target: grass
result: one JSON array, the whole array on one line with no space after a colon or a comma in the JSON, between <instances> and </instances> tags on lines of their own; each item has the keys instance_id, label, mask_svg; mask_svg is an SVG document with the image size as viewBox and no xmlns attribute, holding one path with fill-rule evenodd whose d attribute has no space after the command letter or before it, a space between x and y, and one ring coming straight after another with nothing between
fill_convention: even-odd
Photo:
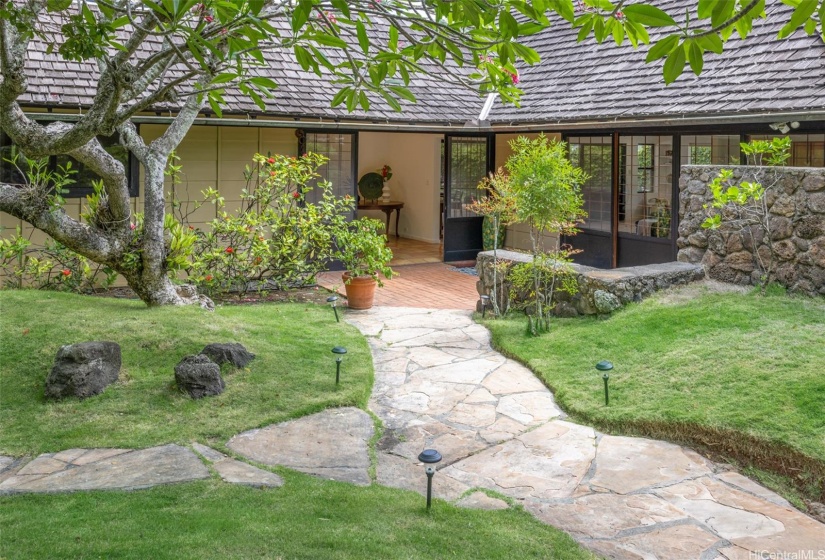
<instances>
[{"instance_id":1,"label":"grass","mask_svg":"<svg viewBox=\"0 0 825 560\"><path fill-rule=\"evenodd\" d=\"M0 452L13 455L33 454L77 447L145 447L165 443L222 442L239 432L336 406L365 406L371 389L373 373L368 345L356 329L344 323L335 323L330 309L313 304L265 304L254 306L224 306L209 314L197 308L149 308L137 301L88 297L41 291L4 291L0 293L0 400ZM123 362L120 380L99 395L82 401L73 398L57 402L45 401L43 393L45 381L60 345L91 340L113 340L121 345ZM174 367L185 355L196 354L209 342L240 342L258 356L243 370L224 372L227 388L222 395L195 401L175 388ZM339 388L334 385L335 363L331 348L339 344L348 348Z\"/></svg>"},{"instance_id":2,"label":"grass","mask_svg":"<svg viewBox=\"0 0 825 560\"><path fill-rule=\"evenodd\" d=\"M139 302L32 291L2 291L0 303L0 454L30 455L76 447L143 447L172 442L183 444L198 441L221 448L226 439L240 431L311 413L326 407L352 405L365 408L374 375L367 341L352 326L335 322L329 309L315 304L270 304L220 307L212 314L193 308L149 309ZM563 532L543 524L518 507L496 512L461 509L437 499L429 514L419 494L373 485L365 488L314 478L281 468L272 469L286 479L283 488L262 490L224 483L219 478L131 492L108 491L0 496L0 559L39 558L238 559L255 558L526 558L595 559ZM113 340L121 344L123 359L122 379L100 395L84 400L44 401L44 383L59 345L96 339ZM220 396L194 401L174 387L174 365L185 355L199 352L206 343L239 341L258 356L244 371L226 371L227 390ZM338 389L334 384L334 358L330 350L338 344L348 348Z\"/></svg>"},{"instance_id":3,"label":"grass","mask_svg":"<svg viewBox=\"0 0 825 560\"><path fill-rule=\"evenodd\" d=\"M3 528L0 556L9 560L37 558L210 559L282 558L286 559L453 558L511 558L596 559L566 535L538 521L523 510L485 511L461 509L436 499L428 515L421 495L373 485L365 488L317 479L283 470L286 482L279 490L262 490L228 485L215 480L160 487L136 492L88 492L65 495L30 495L0 498L0 524Z\"/></svg>"},{"instance_id":4,"label":"grass","mask_svg":"<svg viewBox=\"0 0 825 560\"><path fill-rule=\"evenodd\" d=\"M690 298L655 297L604 318L555 319L552 332L538 338L526 337L524 318L487 321L496 347L530 366L555 393L556 400L574 417L607 430L648 435L697 445L709 451L796 478L809 496L825 498L825 343L825 301L775 295L706 293ZM593 365L602 358L612 361L616 368L610 372L610 405L605 407L603 381Z\"/></svg>"}]
</instances>

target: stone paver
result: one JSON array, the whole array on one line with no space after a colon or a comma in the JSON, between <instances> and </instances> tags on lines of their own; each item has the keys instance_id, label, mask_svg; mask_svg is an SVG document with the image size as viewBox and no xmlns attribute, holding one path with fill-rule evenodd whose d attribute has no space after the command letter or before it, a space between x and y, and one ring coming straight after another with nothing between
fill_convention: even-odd
<instances>
[{"instance_id":1,"label":"stone paver","mask_svg":"<svg viewBox=\"0 0 825 560\"><path fill-rule=\"evenodd\" d=\"M141 450L114 449L98 450L69 450L54 454L43 454L34 459L12 476L0 483L0 493L41 492L62 492L97 489L118 489L131 490L151 487L157 485L209 478L209 471L191 450L177 445L165 445Z\"/></svg>"},{"instance_id":2,"label":"stone paver","mask_svg":"<svg viewBox=\"0 0 825 560\"><path fill-rule=\"evenodd\" d=\"M261 488L268 487L281 487L284 482L280 476L229 457L209 447L193 442L192 447L209 462L224 482Z\"/></svg>"},{"instance_id":3,"label":"stone paver","mask_svg":"<svg viewBox=\"0 0 825 560\"><path fill-rule=\"evenodd\" d=\"M784 499L739 474L722 471L693 451L669 443L647 439L603 435L590 428L565 421L550 392L529 370L491 350L488 331L473 323L469 312L378 307L368 311L347 313L347 320L369 337L377 377L369 408L384 422L385 432L378 446L377 483L424 493L427 480L416 455L424 448L435 447L445 456L434 479L434 495L466 507L508 506L471 488L489 489L516 500L539 519L568 532L590 549L608 558L662 560L754 558L792 554L825 555L825 526L791 507Z\"/></svg>"},{"instance_id":4,"label":"stone paver","mask_svg":"<svg viewBox=\"0 0 825 560\"><path fill-rule=\"evenodd\" d=\"M238 454L263 464L283 466L325 478L363 485L371 484L368 472L370 464L367 443L372 436L374 429L372 418L364 411L354 408L332 409L294 420L242 433L230 439L226 446Z\"/></svg>"}]
</instances>

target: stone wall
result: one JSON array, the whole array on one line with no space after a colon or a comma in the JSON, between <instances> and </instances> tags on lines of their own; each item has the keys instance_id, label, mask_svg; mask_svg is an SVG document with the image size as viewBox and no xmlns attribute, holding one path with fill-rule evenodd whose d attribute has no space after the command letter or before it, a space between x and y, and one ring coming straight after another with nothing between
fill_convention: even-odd
<instances>
[{"instance_id":1,"label":"stone wall","mask_svg":"<svg viewBox=\"0 0 825 560\"><path fill-rule=\"evenodd\" d=\"M791 291L810 295L825 294L825 168L763 168L744 166L723 166L733 170L736 181L752 181L757 177L767 189L766 200L770 214L771 240L776 259L770 280L780 283ZM709 278L731 283L744 284L757 284L762 274L757 267L754 251L758 251L764 259L770 256L770 249L757 241L763 237L756 225L747 231L705 230L701 226L709 212L703 207L710 204L712 198L708 185L720 172L722 166L683 166L680 178L680 218L677 261L703 265Z\"/></svg>"},{"instance_id":2,"label":"stone wall","mask_svg":"<svg viewBox=\"0 0 825 560\"><path fill-rule=\"evenodd\" d=\"M694 264L673 262L660 264L614 269L599 269L576 264L571 265L576 275L578 293L571 295L556 291L554 314L561 316L593 315L609 313L628 303L641 300L657 291L676 285L681 285L704 278L702 267ZM494 257L492 251L485 251L478 254L476 267L478 274L477 290L480 295L491 295L493 291L493 269ZM497 291L504 307L511 301L519 298L512 288L505 274L498 273L496 277ZM499 262L516 264L532 261L531 254L505 250L499 250L496 255ZM477 309L481 311L480 304Z\"/></svg>"}]
</instances>

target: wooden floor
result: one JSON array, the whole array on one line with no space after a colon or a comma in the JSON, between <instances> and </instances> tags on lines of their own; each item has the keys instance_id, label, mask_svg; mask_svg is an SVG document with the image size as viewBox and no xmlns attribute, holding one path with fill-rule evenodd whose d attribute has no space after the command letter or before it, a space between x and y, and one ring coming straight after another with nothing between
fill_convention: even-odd
<instances>
[{"instance_id":1,"label":"wooden floor","mask_svg":"<svg viewBox=\"0 0 825 560\"><path fill-rule=\"evenodd\" d=\"M443 245L439 243L429 243L390 235L388 237L387 244L393 252L394 257L390 264L393 266L399 266L411 264L434 263L438 263L443 261Z\"/></svg>"}]
</instances>

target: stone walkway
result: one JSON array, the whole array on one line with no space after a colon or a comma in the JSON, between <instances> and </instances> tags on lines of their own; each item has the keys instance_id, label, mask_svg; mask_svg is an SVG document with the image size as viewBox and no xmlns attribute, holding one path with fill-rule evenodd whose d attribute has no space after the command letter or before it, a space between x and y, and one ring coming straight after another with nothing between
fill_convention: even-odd
<instances>
[{"instance_id":1,"label":"stone walkway","mask_svg":"<svg viewBox=\"0 0 825 560\"><path fill-rule=\"evenodd\" d=\"M335 409L235 436L226 444L234 453L263 464L283 466L325 478L365 485L374 483L424 492L427 480L417 456L424 448L437 448L444 458L434 479L434 495L466 507L501 509L517 502L542 521L567 531L586 547L611 559L688 559L825 558L825 526L791 507L784 499L739 474L721 469L689 449L658 441L606 435L566 420L550 393L526 368L490 349L489 331L471 321L470 312L411 308L375 308L365 312L349 312L346 318L368 337L377 374L369 406L385 427L377 446L374 479L368 444L374 433L373 417L358 408ZM194 442L191 449L171 444L143 450L113 449L75 449L42 455L31 461L0 456L0 493L53 492L99 489L133 489L210 477L210 467L227 482L257 486L281 486L282 478Z\"/></svg>"}]
</instances>

